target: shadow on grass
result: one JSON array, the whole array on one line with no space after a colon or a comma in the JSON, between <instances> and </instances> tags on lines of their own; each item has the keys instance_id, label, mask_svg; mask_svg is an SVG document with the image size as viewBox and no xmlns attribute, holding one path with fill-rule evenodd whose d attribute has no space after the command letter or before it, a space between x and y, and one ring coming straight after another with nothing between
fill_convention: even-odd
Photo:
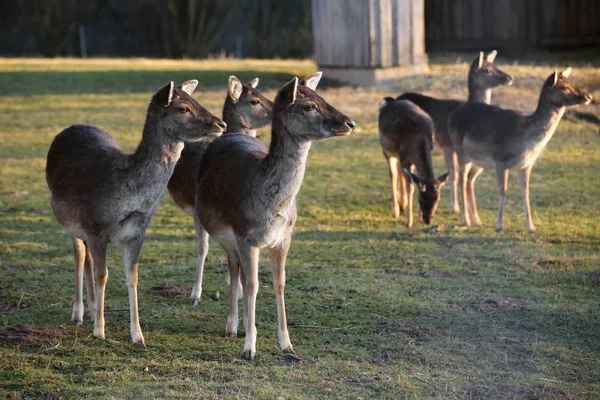
<instances>
[{"instance_id":1,"label":"shadow on grass","mask_svg":"<svg viewBox=\"0 0 600 400\"><path fill-rule=\"evenodd\" d=\"M0 96L54 95L87 94L136 93L147 93L152 92L172 80L177 84L190 79L197 79L199 83L199 90L217 87L225 88L229 75L234 75L244 82L249 81L256 77L260 77L261 89L275 88L292 79L293 75L276 72L250 71L242 70L207 70L203 71L183 70L135 70L86 71L34 71L0 72Z\"/></svg>"}]
</instances>

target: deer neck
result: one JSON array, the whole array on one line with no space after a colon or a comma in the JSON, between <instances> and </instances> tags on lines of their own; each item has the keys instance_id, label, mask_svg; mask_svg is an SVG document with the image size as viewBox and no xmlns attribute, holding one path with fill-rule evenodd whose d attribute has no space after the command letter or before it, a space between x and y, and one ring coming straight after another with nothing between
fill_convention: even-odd
<instances>
[{"instance_id":1,"label":"deer neck","mask_svg":"<svg viewBox=\"0 0 600 400\"><path fill-rule=\"evenodd\" d=\"M415 157L414 162L418 175L425 179L433 179L434 177L431 156L431 146L428 141L424 141L418 145L416 153L417 157Z\"/></svg>"},{"instance_id":2,"label":"deer neck","mask_svg":"<svg viewBox=\"0 0 600 400\"><path fill-rule=\"evenodd\" d=\"M265 202L272 209L277 213L281 213L288 209L290 205L296 196L302 183L305 171L307 158L311 145L310 140L296 140L289 132L282 121L275 119L273 122L271 142L268 155L263 160L261 167L261 171L263 178Z\"/></svg>"},{"instance_id":3,"label":"deer neck","mask_svg":"<svg viewBox=\"0 0 600 400\"><path fill-rule=\"evenodd\" d=\"M563 106L553 104L550 100L549 91L548 87L544 87L540 96L535 112L526 118L527 135L542 138L546 138L549 140L554 133L565 111L565 107Z\"/></svg>"},{"instance_id":4,"label":"deer neck","mask_svg":"<svg viewBox=\"0 0 600 400\"><path fill-rule=\"evenodd\" d=\"M250 121L246 118L238 114L236 110L235 106L228 96L224 105L223 110L223 120L227 125L227 129L224 133L226 134L231 133L241 133L249 135L256 137L256 132L251 126Z\"/></svg>"},{"instance_id":5,"label":"deer neck","mask_svg":"<svg viewBox=\"0 0 600 400\"><path fill-rule=\"evenodd\" d=\"M473 73L470 73L468 79L468 90L469 94L468 97L468 101L473 102L482 102L487 104L491 104L491 99L492 89L482 86L476 82L474 78Z\"/></svg>"}]
</instances>

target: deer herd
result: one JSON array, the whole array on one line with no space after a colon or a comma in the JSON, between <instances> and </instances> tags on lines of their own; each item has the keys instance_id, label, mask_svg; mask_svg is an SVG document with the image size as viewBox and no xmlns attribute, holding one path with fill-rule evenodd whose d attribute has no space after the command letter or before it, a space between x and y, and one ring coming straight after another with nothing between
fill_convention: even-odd
<instances>
[{"instance_id":1,"label":"deer herd","mask_svg":"<svg viewBox=\"0 0 600 400\"><path fill-rule=\"evenodd\" d=\"M57 220L72 238L75 266L75 298L71 320L79 326L84 322L83 283L85 274L88 312L94 323L94 337L104 338L104 296L108 277L107 244L121 243L130 303L130 335L135 346L146 347L139 320L137 290L139 257L147 226L166 187L177 205L193 218L198 241L198 262L191 298L193 306L200 301L209 234L219 243L227 254L230 285L229 312L225 333L234 338L238 331L238 299L243 300L244 358L251 360L255 358L257 333L255 319L260 249L267 248L277 306L279 343L283 353L295 353L288 334L284 297L286 260L297 215L296 200L305 173L307 157L313 141L348 135L355 129L355 122L315 93L322 75L319 71L300 80L296 78L282 86L273 102L257 91L258 77L245 85L233 75L229 79L222 120L205 109L192 96L198 82L192 79L176 86L171 82L157 91L150 100L139 146L131 155L123 151L108 132L90 125L72 125L54 137L47 156L46 177L51 193L51 205ZM591 103L591 96L572 85L568 78L572 68L552 73L543 84L536 111L530 115L490 105L492 88L512 84L514 79L493 64L497 51L475 58L468 71L468 100L438 99L416 93L405 93L396 98L386 97L379 103L379 140L388 165L392 191L392 214L396 218L404 211L408 228L413 225L412 199L415 186L419 194L419 217L425 225L432 222L444 183L449 182L451 210L460 214L464 226L481 225L476 206L475 181L484 168L495 168L500 193L496 229L503 230L503 213L509 169L518 169L527 231L534 232L529 203L529 177L534 163L552 136L567 106ZM435 177L431 153L435 142L442 149L447 172ZM268 148L256 136L256 129L271 125L271 140Z\"/></svg>"}]
</instances>

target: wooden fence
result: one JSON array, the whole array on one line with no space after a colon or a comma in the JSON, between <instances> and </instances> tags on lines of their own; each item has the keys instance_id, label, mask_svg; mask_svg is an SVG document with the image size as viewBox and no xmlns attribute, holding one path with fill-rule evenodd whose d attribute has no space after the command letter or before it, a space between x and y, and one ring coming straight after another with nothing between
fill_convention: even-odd
<instances>
[{"instance_id":1,"label":"wooden fence","mask_svg":"<svg viewBox=\"0 0 600 400\"><path fill-rule=\"evenodd\" d=\"M499 48L505 53L517 53L536 48L569 47L583 45L600 44L600 1L596 0L425 0L426 38L426 51L467 50L478 50L484 48Z\"/></svg>"}]
</instances>

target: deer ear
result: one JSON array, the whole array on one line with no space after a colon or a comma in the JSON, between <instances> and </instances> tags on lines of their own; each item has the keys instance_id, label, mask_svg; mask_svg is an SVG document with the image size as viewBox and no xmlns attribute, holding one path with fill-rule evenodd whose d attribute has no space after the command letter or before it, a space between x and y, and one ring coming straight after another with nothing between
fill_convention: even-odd
<instances>
[{"instance_id":1,"label":"deer ear","mask_svg":"<svg viewBox=\"0 0 600 400\"><path fill-rule=\"evenodd\" d=\"M228 85L228 94L234 103L238 103L237 102L241 96L243 90L243 86L241 82L238 78L234 76L230 76L229 78Z\"/></svg>"},{"instance_id":2,"label":"deer ear","mask_svg":"<svg viewBox=\"0 0 600 400\"><path fill-rule=\"evenodd\" d=\"M315 91L322 77L322 73L323 72L319 71L317 72L307 76L302 80L301 84L309 88L314 91Z\"/></svg>"},{"instance_id":3,"label":"deer ear","mask_svg":"<svg viewBox=\"0 0 600 400\"><path fill-rule=\"evenodd\" d=\"M152 98L152 103L153 103L162 107L166 107L169 106L173 98L174 83L172 80L171 82L158 90Z\"/></svg>"},{"instance_id":4,"label":"deer ear","mask_svg":"<svg viewBox=\"0 0 600 400\"><path fill-rule=\"evenodd\" d=\"M186 93L191 96L198 85L198 81L196 80L189 80L182 83L177 87L182 90Z\"/></svg>"},{"instance_id":5,"label":"deer ear","mask_svg":"<svg viewBox=\"0 0 600 400\"><path fill-rule=\"evenodd\" d=\"M572 68L570 67L566 68L564 71L563 70L560 74L565 77L569 77L572 72Z\"/></svg>"},{"instance_id":6,"label":"deer ear","mask_svg":"<svg viewBox=\"0 0 600 400\"><path fill-rule=\"evenodd\" d=\"M286 84L280 91L278 96L285 102L290 105L296 101L298 86L298 78L294 77L291 81Z\"/></svg>"},{"instance_id":7,"label":"deer ear","mask_svg":"<svg viewBox=\"0 0 600 400\"><path fill-rule=\"evenodd\" d=\"M259 78L257 77L255 78L249 82L248 81L248 85L252 87L252 88L256 88L258 86L259 82Z\"/></svg>"},{"instance_id":8,"label":"deer ear","mask_svg":"<svg viewBox=\"0 0 600 400\"><path fill-rule=\"evenodd\" d=\"M438 180L440 184L440 188L443 184L445 184L449 175L449 172L446 172L446 173L438 177L437 180Z\"/></svg>"},{"instance_id":9,"label":"deer ear","mask_svg":"<svg viewBox=\"0 0 600 400\"><path fill-rule=\"evenodd\" d=\"M483 65L484 57L484 53L482 52L481 51L479 56L478 63L478 69L482 67Z\"/></svg>"},{"instance_id":10,"label":"deer ear","mask_svg":"<svg viewBox=\"0 0 600 400\"><path fill-rule=\"evenodd\" d=\"M497 55L497 51L496 50L492 50L486 57L486 60L491 63L493 63Z\"/></svg>"},{"instance_id":11,"label":"deer ear","mask_svg":"<svg viewBox=\"0 0 600 400\"><path fill-rule=\"evenodd\" d=\"M558 80L558 72L555 70L553 74L553 84L551 85L555 86L557 84Z\"/></svg>"}]
</instances>

